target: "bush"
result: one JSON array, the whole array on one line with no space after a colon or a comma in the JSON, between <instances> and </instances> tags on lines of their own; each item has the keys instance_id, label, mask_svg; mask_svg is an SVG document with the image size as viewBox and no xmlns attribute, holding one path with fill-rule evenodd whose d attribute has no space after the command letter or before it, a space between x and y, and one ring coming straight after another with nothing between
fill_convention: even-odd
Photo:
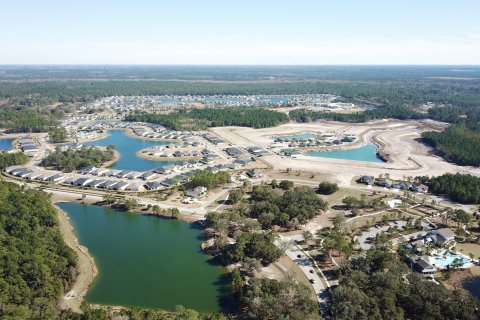
<instances>
[{"instance_id":1,"label":"bush","mask_svg":"<svg viewBox=\"0 0 480 320\"><path fill-rule=\"evenodd\" d=\"M317 191L319 193L325 195L330 195L338 191L339 189L338 185L335 183L327 182L325 181L320 183L318 188Z\"/></svg>"}]
</instances>

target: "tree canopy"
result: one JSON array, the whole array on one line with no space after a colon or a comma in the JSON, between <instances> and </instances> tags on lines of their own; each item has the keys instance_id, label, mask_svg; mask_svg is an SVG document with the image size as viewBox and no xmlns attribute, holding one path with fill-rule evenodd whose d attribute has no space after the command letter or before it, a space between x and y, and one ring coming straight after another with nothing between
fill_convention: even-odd
<instances>
[{"instance_id":1,"label":"tree canopy","mask_svg":"<svg viewBox=\"0 0 480 320\"><path fill-rule=\"evenodd\" d=\"M459 319L471 320L480 318L480 302L470 295L458 290L452 292L441 285L434 285L430 282L425 280L418 274L409 271L407 266L396 259L395 255L382 248L368 250L365 257L358 257L349 260L347 264L342 268L340 274L339 286L334 289L331 300L332 319L357 319L361 320L382 319Z\"/></svg>"},{"instance_id":2,"label":"tree canopy","mask_svg":"<svg viewBox=\"0 0 480 320\"><path fill-rule=\"evenodd\" d=\"M105 151L95 147L76 149L69 148L65 150L58 148L52 153L47 156L42 160L41 165L46 167L50 167L68 172L90 166L100 166L106 162L114 159L114 146L109 146Z\"/></svg>"},{"instance_id":3,"label":"tree canopy","mask_svg":"<svg viewBox=\"0 0 480 320\"><path fill-rule=\"evenodd\" d=\"M73 279L77 262L77 258L73 250L66 245L60 233L56 216L57 211L51 204L49 197L43 192L32 190L22 190L17 184L0 181L0 319L54 319L59 315L55 304L60 297L69 287Z\"/></svg>"}]
</instances>

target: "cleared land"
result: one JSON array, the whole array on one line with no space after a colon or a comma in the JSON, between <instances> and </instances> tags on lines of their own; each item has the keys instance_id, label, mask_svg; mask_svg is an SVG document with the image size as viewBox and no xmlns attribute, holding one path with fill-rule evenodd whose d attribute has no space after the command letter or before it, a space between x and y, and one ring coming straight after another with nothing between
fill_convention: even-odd
<instances>
[{"instance_id":1,"label":"cleared land","mask_svg":"<svg viewBox=\"0 0 480 320\"><path fill-rule=\"evenodd\" d=\"M248 147L254 145L265 148L269 148L273 141L272 136L293 134L307 132L329 132L354 134L359 136L358 146L366 143L370 140L381 146L381 150L390 155L391 162L385 163L377 163L358 161L305 156L301 155L296 158L286 157L275 154L262 157L262 161L268 164L274 169L284 170L288 168L295 170L324 173L333 175L343 187L350 185L354 177L367 174L376 176L387 173L394 179L401 179L407 176L419 176L423 175L436 176L448 172L456 172L480 175L480 168L464 167L446 162L441 158L433 154L431 148L420 143L420 133L433 127L441 127L445 124L429 121L414 121L382 120L368 123L355 124L325 121L303 124L291 123L272 128L262 129L256 129L236 127L223 127L210 129L215 133L233 145ZM340 146L335 149L340 150L345 147Z\"/></svg>"}]
</instances>

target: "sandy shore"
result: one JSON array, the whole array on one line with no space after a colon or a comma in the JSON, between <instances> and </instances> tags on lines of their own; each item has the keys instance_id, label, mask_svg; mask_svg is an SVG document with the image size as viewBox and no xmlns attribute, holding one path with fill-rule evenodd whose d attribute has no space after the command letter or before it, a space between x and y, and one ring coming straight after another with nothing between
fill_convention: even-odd
<instances>
[{"instance_id":1,"label":"sandy shore","mask_svg":"<svg viewBox=\"0 0 480 320\"><path fill-rule=\"evenodd\" d=\"M97 141L105 139L109 137L109 135L107 131L103 131L102 133L95 138L91 139L78 139L78 143L82 143L91 142Z\"/></svg>"},{"instance_id":2,"label":"sandy shore","mask_svg":"<svg viewBox=\"0 0 480 320\"><path fill-rule=\"evenodd\" d=\"M76 279L70 291L65 294L59 301L59 306L61 310L70 309L76 312L81 312L80 306L91 284L98 273L98 270L94 261L93 257L91 257L86 247L81 246L75 234L67 214L57 207L58 213L58 218L60 230L67 245L75 251L78 257L78 264L77 268L78 274Z\"/></svg>"},{"instance_id":3,"label":"sandy shore","mask_svg":"<svg viewBox=\"0 0 480 320\"><path fill-rule=\"evenodd\" d=\"M195 160L199 160L202 158L198 156L182 157L159 157L146 154L140 151L139 150L136 154L138 157L150 160L165 161L182 161Z\"/></svg>"}]
</instances>

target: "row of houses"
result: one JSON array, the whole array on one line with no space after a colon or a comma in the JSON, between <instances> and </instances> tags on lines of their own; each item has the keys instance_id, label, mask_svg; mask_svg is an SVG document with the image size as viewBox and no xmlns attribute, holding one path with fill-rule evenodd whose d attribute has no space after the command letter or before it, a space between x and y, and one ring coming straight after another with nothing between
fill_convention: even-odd
<instances>
[{"instance_id":1,"label":"row of houses","mask_svg":"<svg viewBox=\"0 0 480 320\"><path fill-rule=\"evenodd\" d=\"M204 138L212 143L216 145L223 144L227 143L222 139L215 135L210 133L203 133L202 136Z\"/></svg>"},{"instance_id":2,"label":"row of houses","mask_svg":"<svg viewBox=\"0 0 480 320\"><path fill-rule=\"evenodd\" d=\"M409 190L420 193L428 193L428 186L420 183L405 181L395 181L391 179L387 178L379 178L377 179L373 176L363 175L365 176L361 176L358 182L369 185L376 185L387 188L392 188L402 190Z\"/></svg>"},{"instance_id":3,"label":"row of houses","mask_svg":"<svg viewBox=\"0 0 480 320\"><path fill-rule=\"evenodd\" d=\"M18 142L20 149L27 155L31 157L35 155L39 150L39 147L36 141L30 136L26 136L19 139Z\"/></svg>"}]
</instances>

